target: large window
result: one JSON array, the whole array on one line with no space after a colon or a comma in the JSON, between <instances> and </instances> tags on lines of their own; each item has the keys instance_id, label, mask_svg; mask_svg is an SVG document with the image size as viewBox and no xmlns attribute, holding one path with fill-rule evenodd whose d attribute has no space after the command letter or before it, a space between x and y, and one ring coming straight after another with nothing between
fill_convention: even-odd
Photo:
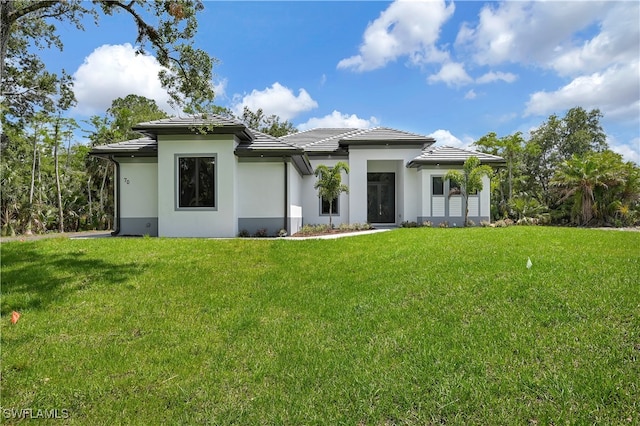
<instances>
[{"instance_id":1,"label":"large window","mask_svg":"<svg viewBox=\"0 0 640 426\"><path fill-rule=\"evenodd\" d=\"M440 176L433 176L432 179L432 194L435 195L444 195L444 182L442 177Z\"/></svg>"},{"instance_id":2,"label":"large window","mask_svg":"<svg viewBox=\"0 0 640 426\"><path fill-rule=\"evenodd\" d=\"M337 197L333 199L333 201L330 206L329 200L324 198L325 197L321 197L321 214L324 215L328 215L330 214L335 215L339 214L339 204L338 202L339 198ZM331 208L331 213L330 211Z\"/></svg>"},{"instance_id":3,"label":"large window","mask_svg":"<svg viewBox=\"0 0 640 426\"><path fill-rule=\"evenodd\" d=\"M177 156L178 172L178 208L216 208L215 167L215 156Z\"/></svg>"}]
</instances>

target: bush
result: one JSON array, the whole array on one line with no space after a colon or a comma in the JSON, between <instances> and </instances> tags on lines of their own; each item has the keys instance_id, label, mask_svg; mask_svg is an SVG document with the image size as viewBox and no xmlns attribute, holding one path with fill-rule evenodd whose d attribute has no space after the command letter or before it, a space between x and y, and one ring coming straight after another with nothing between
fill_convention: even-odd
<instances>
[{"instance_id":1,"label":"bush","mask_svg":"<svg viewBox=\"0 0 640 426\"><path fill-rule=\"evenodd\" d=\"M489 221L484 221L484 220L480 222L480 226L483 227L491 227L492 225L493 224Z\"/></svg>"},{"instance_id":2,"label":"bush","mask_svg":"<svg viewBox=\"0 0 640 426\"><path fill-rule=\"evenodd\" d=\"M283 238L281 237L286 237L288 234L287 230L285 229L280 229L278 232L277 236Z\"/></svg>"},{"instance_id":3,"label":"bush","mask_svg":"<svg viewBox=\"0 0 640 426\"><path fill-rule=\"evenodd\" d=\"M414 228L418 227L418 223L414 221L404 221L401 223L401 227L406 228Z\"/></svg>"},{"instance_id":4,"label":"bush","mask_svg":"<svg viewBox=\"0 0 640 426\"><path fill-rule=\"evenodd\" d=\"M310 235L322 233L326 233L332 229L328 224L310 224L308 225L304 225L298 232L298 234L303 235Z\"/></svg>"},{"instance_id":5,"label":"bush","mask_svg":"<svg viewBox=\"0 0 640 426\"><path fill-rule=\"evenodd\" d=\"M245 229L239 230L238 237L243 238L245 238L250 237L250 233Z\"/></svg>"},{"instance_id":6,"label":"bush","mask_svg":"<svg viewBox=\"0 0 640 426\"><path fill-rule=\"evenodd\" d=\"M268 236L267 231L265 228L260 228L262 229L258 229L253 236L257 238L263 238Z\"/></svg>"},{"instance_id":7,"label":"bush","mask_svg":"<svg viewBox=\"0 0 640 426\"><path fill-rule=\"evenodd\" d=\"M447 228L449 227L449 223L448 221L444 221L439 224L439 228Z\"/></svg>"},{"instance_id":8,"label":"bush","mask_svg":"<svg viewBox=\"0 0 640 426\"><path fill-rule=\"evenodd\" d=\"M433 227L433 222L429 221L425 221L423 222L422 222L421 226L424 227Z\"/></svg>"}]
</instances>

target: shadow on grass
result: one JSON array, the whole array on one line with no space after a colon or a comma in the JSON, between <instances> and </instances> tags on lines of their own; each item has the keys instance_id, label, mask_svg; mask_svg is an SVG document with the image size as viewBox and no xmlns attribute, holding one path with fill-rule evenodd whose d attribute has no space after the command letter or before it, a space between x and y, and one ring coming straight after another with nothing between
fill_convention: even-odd
<instances>
[{"instance_id":1,"label":"shadow on grass","mask_svg":"<svg viewBox=\"0 0 640 426\"><path fill-rule=\"evenodd\" d=\"M73 293L91 288L97 285L113 285L125 282L130 277L143 271L142 265L117 263L106 260L88 257L83 249L72 252L53 252L35 244L3 244L1 257L2 267L1 279L2 283L2 301L0 312L2 316L9 314L14 310L43 309L66 298Z\"/></svg>"}]
</instances>

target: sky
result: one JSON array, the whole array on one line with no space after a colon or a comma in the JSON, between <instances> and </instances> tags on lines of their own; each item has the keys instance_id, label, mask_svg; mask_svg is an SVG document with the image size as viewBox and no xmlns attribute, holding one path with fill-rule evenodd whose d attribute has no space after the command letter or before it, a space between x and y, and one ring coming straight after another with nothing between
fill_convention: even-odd
<instances>
[{"instance_id":1,"label":"sky","mask_svg":"<svg viewBox=\"0 0 640 426\"><path fill-rule=\"evenodd\" d=\"M195 44L219 61L214 67L215 103L241 114L244 105L291 121L300 130L321 127L389 127L434 137L438 144L467 148L477 139L492 131L503 137L519 131L525 135L545 122L552 113L562 118L570 107L599 108L610 148L640 165L640 1L516 1L501 2L435 1L361 1L287 2L205 1ZM98 28L89 21L83 33L63 24L58 26L65 50L40 52L50 68L63 68L73 76L78 104L70 113L80 120L105 112L115 98L133 93L151 98L170 113L166 94L157 80L158 64L152 56L135 56L136 28L126 14L102 18Z\"/></svg>"}]
</instances>

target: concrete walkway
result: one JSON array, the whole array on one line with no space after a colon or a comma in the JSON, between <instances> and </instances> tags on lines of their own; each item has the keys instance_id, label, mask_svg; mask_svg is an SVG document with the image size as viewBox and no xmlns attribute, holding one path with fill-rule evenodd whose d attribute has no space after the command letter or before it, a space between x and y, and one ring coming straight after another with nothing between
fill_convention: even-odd
<instances>
[{"instance_id":1,"label":"concrete walkway","mask_svg":"<svg viewBox=\"0 0 640 426\"><path fill-rule=\"evenodd\" d=\"M321 239L334 239L339 238L356 236L372 234L382 232L390 231L393 228L385 228L381 229L375 229L363 231L348 232L331 234L323 235L312 236L298 237L288 236L290 237L284 237L284 239L291 240L298 240Z\"/></svg>"}]
</instances>

